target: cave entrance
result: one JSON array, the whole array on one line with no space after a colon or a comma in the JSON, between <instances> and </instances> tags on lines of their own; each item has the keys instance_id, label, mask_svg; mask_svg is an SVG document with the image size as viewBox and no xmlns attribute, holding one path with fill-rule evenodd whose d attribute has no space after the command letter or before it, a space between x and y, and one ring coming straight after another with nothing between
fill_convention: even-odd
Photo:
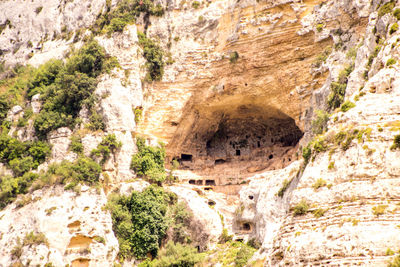
<instances>
[{"instance_id":1,"label":"cave entrance","mask_svg":"<svg viewBox=\"0 0 400 267\"><path fill-rule=\"evenodd\" d=\"M248 174L263 170L281 169L290 164L289 158L293 159L296 152L298 143L303 134L293 119L279 110L263 104L230 105L208 106L198 111L192 125L186 128L188 132L177 136L178 141L169 143L169 149L173 151L171 157L180 155L181 167L194 171L203 176L219 175L219 185L240 184L240 179L229 181L230 177L243 177ZM209 185L206 180L205 185Z\"/></svg>"}]
</instances>

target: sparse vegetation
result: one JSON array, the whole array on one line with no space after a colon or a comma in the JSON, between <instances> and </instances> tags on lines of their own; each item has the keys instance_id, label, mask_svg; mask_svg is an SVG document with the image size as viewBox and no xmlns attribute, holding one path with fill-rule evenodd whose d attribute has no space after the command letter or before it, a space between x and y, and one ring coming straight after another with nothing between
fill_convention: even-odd
<instances>
[{"instance_id":1,"label":"sparse vegetation","mask_svg":"<svg viewBox=\"0 0 400 267\"><path fill-rule=\"evenodd\" d=\"M313 214L315 218L319 218L323 216L324 216L324 215L327 210L320 208L319 208L315 210L314 209Z\"/></svg>"},{"instance_id":2,"label":"sparse vegetation","mask_svg":"<svg viewBox=\"0 0 400 267\"><path fill-rule=\"evenodd\" d=\"M321 23L320 23L316 25L316 29L318 32L322 32L322 31L324 27L325 26Z\"/></svg>"},{"instance_id":3,"label":"sparse vegetation","mask_svg":"<svg viewBox=\"0 0 400 267\"><path fill-rule=\"evenodd\" d=\"M376 205L378 206L374 206L372 209L374 215L377 216L383 215L385 213L386 209L389 206L387 205Z\"/></svg>"},{"instance_id":4,"label":"sparse vegetation","mask_svg":"<svg viewBox=\"0 0 400 267\"><path fill-rule=\"evenodd\" d=\"M391 13L395 5L395 2L393 1L389 1L391 2L388 2L381 6L378 11L378 16L381 17L388 13Z\"/></svg>"},{"instance_id":5,"label":"sparse vegetation","mask_svg":"<svg viewBox=\"0 0 400 267\"><path fill-rule=\"evenodd\" d=\"M395 59L391 58L387 60L386 65L386 66L390 66L396 64L397 61Z\"/></svg>"},{"instance_id":6,"label":"sparse vegetation","mask_svg":"<svg viewBox=\"0 0 400 267\"><path fill-rule=\"evenodd\" d=\"M37 7L35 10L35 13L38 14L42 11L43 7L44 6L39 6L41 7Z\"/></svg>"},{"instance_id":7,"label":"sparse vegetation","mask_svg":"<svg viewBox=\"0 0 400 267\"><path fill-rule=\"evenodd\" d=\"M282 186L279 190L277 194L279 197L283 197L284 194L287 189L290 185L293 179L290 180L286 179L283 182Z\"/></svg>"},{"instance_id":8,"label":"sparse vegetation","mask_svg":"<svg viewBox=\"0 0 400 267\"><path fill-rule=\"evenodd\" d=\"M312 122L312 130L314 134L321 134L325 131L327 124L327 123L329 120L329 114L326 112L322 110L316 110L315 113L316 113L316 117Z\"/></svg>"},{"instance_id":9,"label":"sparse vegetation","mask_svg":"<svg viewBox=\"0 0 400 267\"><path fill-rule=\"evenodd\" d=\"M115 135L116 134L108 134L108 135L104 137L97 147L97 148L92 150L91 152L92 156L99 157L101 157L100 163L103 164L109 159L111 153L116 153L118 149L122 146L122 143L118 141Z\"/></svg>"},{"instance_id":10,"label":"sparse vegetation","mask_svg":"<svg viewBox=\"0 0 400 267\"><path fill-rule=\"evenodd\" d=\"M142 117L143 109L140 107L136 107L134 110L135 119L135 123L137 124L141 121Z\"/></svg>"},{"instance_id":11,"label":"sparse vegetation","mask_svg":"<svg viewBox=\"0 0 400 267\"><path fill-rule=\"evenodd\" d=\"M163 60L163 52L160 46L154 41L149 38L144 34L138 31L139 44L143 47L143 55L147 61L146 66L148 71L146 77L146 81L158 81L162 78L164 71L164 66L165 64Z\"/></svg>"},{"instance_id":12,"label":"sparse vegetation","mask_svg":"<svg viewBox=\"0 0 400 267\"><path fill-rule=\"evenodd\" d=\"M395 16L397 20L400 20L400 9L398 8L396 8L393 12L394 18Z\"/></svg>"},{"instance_id":13,"label":"sparse vegetation","mask_svg":"<svg viewBox=\"0 0 400 267\"><path fill-rule=\"evenodd\" d=\"M332 48L329 46L327 46L317 57L312 65L314 66L312 67L317 67L317 68L321 66L322 64L322 63L326 62L327 59L332 52Z\"/></svg>"},{"instance_id":14,"label":"sparse vegetation","mask_svg":"<svg viewBox=\"0 0 400 267\"><path fill-rule=\"evenodd\" d=\"M388 267L400 267L400 255L396 255L398 256L394 257L393 261L392 261L388 263Z\"/></svg>"},{"instance_id":15,"label":"sparse vegetation","mask_svg":"<svg viewBox=\"0 0 400 267\"><path fill-rule=\"evenodd\" d=\"M398 23L394 23L390 28L389 33L392 34L397 31L399 27Z\"/></svg>"},{"instance_id":16,"label":"sparse vegetation","mask_svg":"<svg viewBox=\"0 0 400 267\"><path fill-rule=\"evenodd\" d=\"M340 106L340 110L343 112L347 112L350 109L355 107L356 105L352 102L348 100L346 101Z\"/></svg>"},{"instance_id":17,"label":"sparse vegetation","mask_svg":"<svg viewBox=\"0 0 400 267\"><path fill-rule=\"evenodd\" d=\"M77 154L82 154L83 152L83 146L81 137L77 135L72 135L70 139L71 141L70 146L70 150Z\"/></svg>"},{"instance_id":18,"label":"sparse vegetation","mask_svg":"<svg viewBox=\"0 0 400 267\"><path fill-rule=\"evenodd\" d=\"M354 69L354 65L349 65L349 66L342 70L339 74L338 80L336 82L332 82L331 85L331 92L328 97L328 106L332 109L338 108L342 103L343 103L347 85L348 79L348 77L353 70Z\"/></svg>"},{"instance_id":19,"label":"sparse vegetation","mask_svg":"<svg viewBox=\"0 0 400 267\"><path fill-rule=\"evenodd\" d=\"M317 190L322 187L327 186L327 184L326 180L322 179L324 178L320 178L316 180L315 183L311 186L315 189L313 190Z\"/></svg>"}]
</instances>

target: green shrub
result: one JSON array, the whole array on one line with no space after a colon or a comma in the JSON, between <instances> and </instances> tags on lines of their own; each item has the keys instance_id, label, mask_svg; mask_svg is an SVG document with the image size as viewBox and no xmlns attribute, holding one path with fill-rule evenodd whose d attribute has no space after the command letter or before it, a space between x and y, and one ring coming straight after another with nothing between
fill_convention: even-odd
<instances>
[{"instance_id":1,"label":"green shrub","mask_svg":"<svg viewBox=\"0 0 400 267\"><path fill-rule=\"evenodd\" d=\"M224 227L220 237L219 238L219 243L222 244L227 242L232 241L233 237L233 236L228 234L228 230L225 228Z\"/></svg>"},{"instance_id":2,"label":"green shrub","mask_svg":"<svg viewBox=\"0 0 400 267\"><path fill-rule=\"evenodd\" d=\"M325 180L321 178L320 178L318 179L317 179L315 183L311 186L315 189L313 190L317 190L322 187L327 186L327 184L326 180Z\"/></svg>"},{"instance_id":3,"label":"green shrub","mask_svg":"<svg viewBox=\"0 0 400 267\"><path fill-rule=\"evenodd\" d=\"M386 66L390 66L396 64L396 60L392 58L391 58L387 60L386 65Z\"/></svg>"},{"instance_id":4,"label":"green shrub","mask_svg":"<svg viewBox=\"0 0 400 267\"><path fill-rule=\"evenodd\" d=\"M165 64L163 60L163 52L160 46L150 39L146 37L146 35L138 31L139 44L143 47L143 55L147 61L146 65L148 72L146 78L149 81L157 81L161 80L164 72L164 66Z\"/></svg>"},{"instance_id":5,"label":"green shrub","mask_svg":"<svg viewBox=\"0 0 400 267\"><path fill-rule=\"evenodd\" d=\"M91 150L91 154L97 156L95 157L100 157L101 155L101 159L100 163L103 164L109 159L111 153L116 153L118 149L122 146L122 143L118 141L115 135L116 134L108 134L108 135L104 137L97 147L98 148Z\"/></svg>"},{"instance_id":6,"label":"green shrub","mask_svg":"<svg viewBox=\"0 0 400 267\"><path fill-rule=\"evenodd\" d=\"M9 165L14 171L16 175L21 175L31 169L36 169L40 164L44 162L46 158L50 153L50 148L48 144L40 141L33 142L29 141L22 142L15 138L9 136L5 133L0 134L0 161Z\"/></svg>"},{"instance_id":7,"label":"green shrub","mask_svg":"<svg viewBox=\"0 0 400 267\"><path fill-rule=\"evenodd\" d=\"M42 11L43 7L44 6L39 6L41 7L37 7L35 10L35 13L38 14Z\"/></svg>"},{"instance_id":8,"label":"green shrub","mask_svg":"<svg viewBox=\"0 0 400 267\"><path fill-rule=\"evenodd\" d=\"M396 8L393 12L393 15L397 18L395 19L400 20L400 9L398 8Z\"/></svg>"},{"instance_id":9,"label":"green shrub","mask_svg":"<svg viewBox=\"0 0 400 267\"><path fill-rule=\"evenodd\" d=\"M87 157L82 156L73 162L63 161L60 163L50 165L47 172L43 178L46 182L56 179L56 183L60 183L64 184L71 183L77 185L80 181L89 185L94 185L98 182L101 172L101 166L91 159Z\"/></svg>"},{"instance_id":10,"label":"green shrub","mask_svg":"<svg viewBox=\"0 0 400 267\"><path fill-rule=\"evenodd\" d=\"M65 64L59 61L51 61L39 68L28 90L28 95L32 95L39 92L42 93L43 107L35 120L34 125L37 135L41 138L45 138L48 132L63 126L74 128L79 112L84 105L89 109L93 106L96 100L93 94L97 84L96 77L102 73L116 66L115 58L106 58L104 49L95 41L90 41L72 55Z\"/></svg>"},{"instance_id":11,"label":"green shrub","mask_svg":"<svg viewBox=\"0 0 400 267\"><path fill-rule=\"evenodd\" d=\"M346 101L342 104L340 108L342 112L346 112L350 109L355 107L356 106L353 102L346 100L348 101Z\"/></svg>"},{"instance_id":12,"label":"green shrub","mask_svg":"<svg viewBox=\"0 0 400 267\"><path fill-rule=\"evenodd\" d=\"M18 177L4 176L0 177L0 210L6 206L10 203L15 200L18 194L25 194L33 182L39 177L38 174L28 172L23 174L23 176Z\"/></svg>"},{"instance_id":13,"label":"green shrub","mask_svg":"<svg viewBox=\"0 0 400 267\"><path fill-rule=\"evenodd\" d=\"M129 258L133 256L139 259L144 259L149 253L152 257L156 257L162 240L165 237L168 226L168 220L166 215L168 206L171 200L170 195L165 192L161 187L154 186L150 186L141 192L134 191L129 197L125 196L112 195L109 200L107 207L111 210L113 225L113 229L118 238L120 250L120 256L123 258Z\"/></svg>"},{"instance_id":14,"label":"green shrub","mask_svg":"<svg viewBox=\"0 0 400 267\"><path fill-rule=\"evenodd\" d=\"M84 150L81 137L76 135L72 135L70 139L71 141L70 146L70 150L77 154L82 154Z\"/></svg>"},{"instance_id":15,"label":"green shrub","mask_svg":"<svg viewBox=\"0 0 400 267\"><path fill-rule=\"evenodd\" d=\"M378 54L381 49L381 45L377 45L374 50L373 53L369 56L367 65L367 69L369 69L370 68L372 64L374 59L376 58Z\"/></svg>"},{"instance_id":16,"label":"green shrub","mask_svg":"<svg viewBox=\"0 0 400 267\"><path fill-rule=\"evenodd\" d=\"M159 256L155 260L151 262L150 266L157 267L174 267L178 266L187 267L192 267L203 260L204 254L198 253L196 248L188 245L183 245L178 243L176 244L170 241L166 244L165 248L160 251Z\"/></svg>"},{"instance_id":17,"label":"green shrub","mask_svg":"<svg viewBox=\"0 0 400 267\"><path fill-rule=\"evenodd\" d=\"M338 108L341 104L343 102L347 84L345 83L332 82L331 85L331 92L328 97L328 106L332 109Z\"/></svg>"},{"instance_id":18,"label":"green shrub","mask_svg":"<svg viewBox=\"0 0 400 267\"><path fill-rule=\"evenodd\" d=\"M236 63L239 57L239 55L237 51L234 51L230 53L230 55L229 59L231 63Z\"/></svg>"},{"instance_id":19,"label":"green shrub","mask_svg":"<svg viewBox=\"0 0 400 267\"><path fill-rule=\"evenodd\" d=\"M394 140L392 146L390 148L391 150L395 150L399 148L400 148L400 133L399 135L395 135L394 138Z\"/></svg>"},{"instance_id":20,"label":"green shrub","mask_svg":"<svg viewBox=\"0 0 400 267\"><path fill-rule=\"evenodd\" d=\"M29 246L43 244L48 245L48 241L44 233L39 233L35 234L32 230L30 233L27 233L23 240L23 246Z\"/></svg>"},{"instance_id":21,"label":"green shrub","mask_svg":"<svg viewBox=\"0 0 400 267\"><path fill-rule=\"evenodd\" d=\"M319 208L315 210L314 209L313 214L315 218L319 218L323 216L325 214L326 210L321 208Z\"/></svg>"},{"instance_id":22,"label":"green shrub","mask_svg":"<svg viewBox=\"0 0 400 267\"><path fill-rule=\"evenodd\" d=\"M191 243L190 230L190 223L193 219L193 215L191 211L187 209L185 203L180 202L172 206L169 213L170 220L172 221L172 240L174 243L189 244Z\"/></svg>"},{"instance_id":23,"label":"green shrub","mask_svg":"<svg viewBox=\"0 0 400 267\"><path fill-rule=\"evenodd\" d=\"M248 261L253 255L256 250L256 249L253 248L244 244L243 244L237 254L234 263L235 261L235 266L241 267L246 266L246 265Z\"/></svg>"},{"instance_id":24,"label":"green shrub","mask_svg":"<svg viewBox=\"0 0 400 267\"><path fill-rule=\"evenodd\" d=\"M84 126L93 131L97 131L99 130L104 131L105 129L105 125L103 116L93 109L91 110L91 114L89 118L89 123Z\"/></svg>"},{"instance_id":25,"label":"green shrub","mask_svg":"<svg viewBox=\"0 0 400 267\"><path fill-rule=\"evenodd\" d=\"M389 33L392 34L397 31L399 27L398 23L394 23L390 28Z\"/></svg>"},{"instance_id":26,"label":"green shrub","mask_svg":"<svg viewBox=\"0 0 400 267\"><path fill-rule=\"evenodd\" d=\"M197 1L193 1L192 3L192 7L196 9L200 7L200 2Z\"/></svg>"},{"instance_id":27,"label":"green shrub","mask_svg":"<svg viewBox=\"0 0 400 267\"><path fill-rule=\"evenodd\" d=\"M145 177L151 181L156 182L163 182L166 177L164 165L165 155L165 149L162 143L160 147L146 146L144 138L136 138L136 142L138 149L138 153L132 156L131 167L139 176Z\"/></svg>"},{"instance_id":28,"label":"green shrub","mask_svg":"<svg viewBox=\"0 0 400 267\"><path fill-rule=\"evenodd\" d=\"M324 25L320 23L321 24L317 24L316 26L316 30L319 32L323 32L322 31L324 27Z\"/></svg>"},{"instance_id":29,"label":"green shrub","mask_svg":"<svg viewBox=\"0 0 400 267\"><path fill-rule=\"evenodd\" d=\"M396 255L398 256L394 257L393 261L392 261L388 263L388 267L400 267L400 255Z\"/></svg>"},{"instance_id":30,"label":"green shrub","mask_svg":"<svg viewBox=\"0 0 400 267\"><path fill-rule=\"evenodd\" d=\"M6 95L0 95L0 122L2 122L7 116L7 114L10 108L11 108L10 104Z\"/></svg>"},{"instance_id":31,"label":"green shrub","mask_svg":"<svg viewBox=\"0 0 400 267\"><path fill-rule=\"evenodd\" d=\"M314 134L322 134L326 128L327 124L327 123L329 120L329 113L326 112L322 110L316 110L316 119L312 121L312 130Z\"/></svg>"},{"instance_id":32,"label":"green shrub","mask_svg":"<svg viewBox=\"0 0 400 267\"><path fill-rule=\"evenodd\" d=\"M379 8L378 12L378 16L381 17L388 13L391 13L395 5L395 2L393 1L389 1L391 2L386 3Z\"/></svg>"},{"instance_id":33,"label":"green shrub","mask_svg":"<svg viewBox=\"0 0 400 267\"><path fill-rule=\"evenodd\" d=\"M309 207L306 201L305 200L301 200L297 205L293 207L293 212L295 216L303 215L306 214L309 208Z\"/></svg>"}]
</instances>

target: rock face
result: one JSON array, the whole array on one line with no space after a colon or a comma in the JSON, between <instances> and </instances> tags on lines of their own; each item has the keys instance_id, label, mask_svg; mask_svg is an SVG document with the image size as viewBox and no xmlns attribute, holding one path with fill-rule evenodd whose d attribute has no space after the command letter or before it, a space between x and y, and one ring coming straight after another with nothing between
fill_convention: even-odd
<instances>
[{"instance_id":1,"label":"rock face","mask_svg":"<svg viewBox=\"0 0 400 267\"><path fill-rule=\"evenodd\" d=\"M48 140L52 147L52 157L39 168L44 170L50 162L73 160L77 157L69 149L71 135L79 133L87 156L107 134L114 133L123 146L103 165L103 177L110 177L106 190L117 188L124 194L145 188L148 182L132 180L136 175L130 168L131 156L137 152L134 135L144 136L149 143L165 142L167 150L167 168L173 158L180 162L180 170L173 171L182 184L170 187L194 214L192 227L197 238L194 242L202 251L211 248L217 243L224 228L238 240L256 240L262 245L253 259L263 260L265 266L302 265L355 265L384 266L400 246L400 151L391 148L400 128L400 61L399 34L395 29L397 19L390 10L383 15L381 8L387 1L314 0L244 1L222 0L202 2L197 9L194 1L160 1L167 10L162 17L141 18L121 32L95 37L109 55L117 57L121 66L100 77L95 93L99 100L94 109L104 117L105 132L88 132L83 129L60 128L49 134ZM0 212L0 266L7 266L19 262L24 265L52 263L56 266L112 266L118 252L118 243L112 231L111 216L103 209L107 195L85 187L80 194L57 187L50 187L24 195ZM0 61L9 67L19 63L38 65L54 57L63 58L79 29L84 35L108 1L52 1L0 1ZM168 61L162 81L145 82L146 64L137 36L138 30L145 31L149 37L158 40ZM12 125L10 133L22 140L35 140L32 119L22 129L15 126L23 114L23 106L14 106L7 117ZM328 106L327 101L335 84L347 88L341 97L350 102L336 110ZM330 112L326 130L318 137L312 123L320 108ZM43 233L48 242L29 244L23 240L31 232L36 235ZM36 115L41 109L40 96L36 94L28 104ZM301 159L302 149L309 143L312 152L308 162ZM80 115L83 122L88 122L88 110L81 110ZM143 119L135 118L136 109L143 109ZM11 173L5 166L0 165L2 175Z\"/></svg>"},{"instance_id":2,"label":"rock face","mask_svg":"<svg viewBox=\"0 0 400 267\"><path fill-rule=\"evenodd\" d=\"M0 255L0 266L8 266L13 262L20 262L23 266L50 263L56 266L77 266L78 261L85 262L84 266L111 266L118 252L118 242L112 231L112 223L110 214L103 210L107 200L103 192L99 194L84 186L79 194L72 191L66 191L61 187L54 187L35 191L29 198L28 203L21 207L12 204L0 212L0 231L2 237L0 241L1 250ZM35 243L31 244L27 242L27 237L32 231L35 235L44 234L46 241L42 243ZM18 249L22 250L18 256Z\"/></svg>"}]
</instances>

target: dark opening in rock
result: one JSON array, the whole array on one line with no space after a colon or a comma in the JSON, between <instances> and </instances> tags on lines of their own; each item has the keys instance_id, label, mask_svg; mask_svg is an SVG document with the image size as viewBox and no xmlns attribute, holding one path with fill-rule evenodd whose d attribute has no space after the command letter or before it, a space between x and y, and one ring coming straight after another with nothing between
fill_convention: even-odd
<instances>
[{"instance_id":1,"label":"dark opening in rock","mask_svg":"<svg viewBox=\"0 0 400 267\"><path fill-rule=\"evenodd\" d=\"M271 156L270 154L268 158L270 159L274 158L273 157L272 153Z\"/></svg>"},{"instance_id":2,"label":"dark opening in rock","mask_svg":"<svg viewBox=\"0 0 400 267\"><path fill-rule=\"evenodd\" d=\"M236 150L236 156L240 156L241 153L240 150Z\"/></svg>"},{"instance_id":3,"label":"dark opening in rock","mask_svg":"<svg viewBox=\"0 0 400 267\"><path fill-rule=\"evenodd\" d=\"M196 183L196 185L203 185L203 180L197 180Z\"/></svg>"},{"instance_id":4,"label":"dark opening in rock","mask_svg":"<svg viewBox=\"0 0 400 267\"><path fill-rule=\"evenodd\" d=\"M212 200L208 200L208 205L211 206L215 206L216 204L216 202Z\"/></svg>"},{"instance_id":5,"label":"dark opening in rock","mask_svg":"<svg viewBox=\"0 0 400 267\"><path fill-rule=\"evenodd\" d=\"M190 154L181 154L181 160L184 161L192 161L192 155Z\"/></svg>"},{"instance_id":6,"label":"dark opening in rock","mask_svg":"<svg viewBox=\"0 0 400 267\"><path fill-rule=\"evenodd\" d=\"M215 160L215 162L216 166L218 164L222 164L226 162L224 159L219 159Z\"/></svg>"},{"instance_id":7,"label":"dark opening in rock","mask_svg":"<svg viewBox=\"0 0 400 267\"><path fill-rule=\"evenodd\" d=\"M249 223L244 223L242 229L246 231L250 231L251 229L251 227Z\"/></svg>"},{"instance_id":8,"label":"dark opening in rock","mask_svg":"<svg viewBox=\"0 0 400 267\"><path fill-rule=\"evenodd\" d=\"M213 189L210 187L205 187L204 190L209 191Z\"/></svg>"},{"instance_id":9,"label":"dark opening in rock","mask_svg":"<svg viewBox=\"0 0 400 267\"><path fill-rule=\"evenodd\" d=\"M206 180L206 185L211 185L215 186L216 184L215 185L215 180Z\"/></svg>"},{"instance_id":10,"label":"dark opening in rock","mask_svg":"<svg viewBox=\"0 0 400 267\"><path fill-rule=\"evenodd\" d=\"M193 184L193 185L197 182L194 180L189 180L189 184Z\"/></svg>"},{"instance_id":11,"label":"dark opening in rock","mask_svg":"<svg viewBox=\"0 0 400 267\"><path fill-rule=\"evenodd\" d=\"M254 197L251 195L249 197L250 200L253 200Z\"/></svg>"}]
</instances>

